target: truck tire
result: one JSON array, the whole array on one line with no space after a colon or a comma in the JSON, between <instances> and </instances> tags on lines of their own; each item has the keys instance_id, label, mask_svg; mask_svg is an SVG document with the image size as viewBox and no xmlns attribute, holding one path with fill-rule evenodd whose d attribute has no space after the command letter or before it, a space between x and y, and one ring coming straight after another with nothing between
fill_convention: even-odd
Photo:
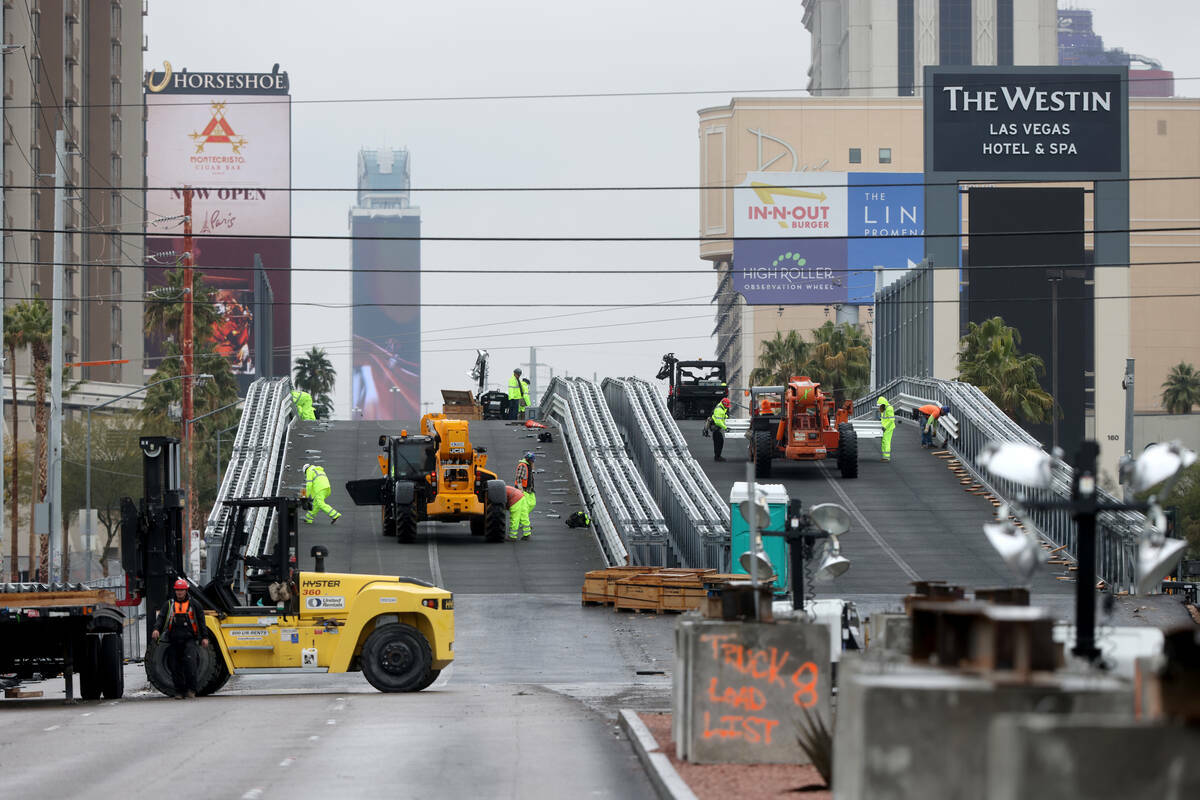
<instances>
[{"instance_id":1,"label":"truck tire","mask_svg":"<svg viewBox=\"0 0 1200 800\"><path fill-rule=\"evenodd\" d=\"M753 432L752 447L752 457L755 467L756 478L769 478L771 474L771 464L774 453L775 441L770 431L761 430Z\"/></svg>"},{"instance_id":2,"label":"truck tire","mask_svg":"<svg viewBox=\"0 0 1200 800\"><path fill-rule=\"evenodd\" d=\"M489 503L485 508L484 526L485 530L485 540L492 543L504 541L507 527L507 509L499 503Z\"/></svg>"},{"instance_id":3,"label":"truck tire","mask_svg":"<svg viewBox=\"0 0 1200 800\"><path fill-rule=\"evenodd\" d=\"M124 663L123 638L120 633L109 632L100 637L97 668L100 688L105 699L118 699L123 696L124 688Z\"/></svg>"},{"instance_id":4,"label":"truck tire","mask_svg":"<svg viewBox=\"0 0 1200 800\"><path fill-rule=\"evenodd\" d=\"M373 687L382 692L405 692L418 691L432 683L425 681L432 670L432 650L427 640L416 628L402 623L394 623L378 627L368 638L363 647L360 663L365 677Z\"/></svg>"},{"instance_id":5,"label":"truck tire","mask_svg":"<svg viewBox=\"0 0 1200 800\"><path fill-rule=\"evenodd\" d=\"M381 509L382 519L382 532L385 537L396 537L396 525L394 516L389 513L388 506L384 505Z\"/></svg>"},{"instance_id":6,"label":"truck tire","mask_svg":"<svg viewBox=\"0 0 1200 800\"><path fill-rule=\"evenodd\" d=\"M409 504L395 507L394 513L396 538L400 543L410 543L415 540L418 528L418 520L415 505Z\"/></svg>"},{"instance_id":7,"label":"truck tire","mask_svg":"<svg viewBox=\"0 0 1200 800\"><path fill-rule=\"evenodd\" d=\"M99 666L100 662L100 636L88 634L83 637L82 647L75 657L74 669L79 674L79 697L84 700L96 700L100 698L102 693L101 679Z\"/></svg>"},{"instance_id":8,"label":"truck tire","mask_svg":"<svg viewBox=\"0 0 1200 800\"><path fill-rule=\"evenodd\" d=\"M852 425L844 423L838 426L839 434L839 444L837 458L837 465L844 479L858 478L858 446L856 433Z\"/></svg>"}]
</instances>

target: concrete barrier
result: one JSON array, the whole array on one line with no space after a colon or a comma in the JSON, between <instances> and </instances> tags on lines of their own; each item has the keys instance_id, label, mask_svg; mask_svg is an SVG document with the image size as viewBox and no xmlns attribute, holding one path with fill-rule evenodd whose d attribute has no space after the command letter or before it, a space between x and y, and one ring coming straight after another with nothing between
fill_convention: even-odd
<instances>
[{"instance_id":1,"label":"concrete barrier","mask_svg":"<svg viewBox=\"0 0 1200 800\"><path fill-rule=\"evenodd\" d=\"M831 728L830 636L826 626L788 620L769 623L740 623L682 617L676 623L676 655L673 688L673 731L678 758L698 763L810 763L799 742L806 713Z\"/></svg>"},{"instance_id":2,"label":"concrete barrier","mask_svg":"<svg viewBox=\"0 0 1200 800\"><path fill-rule=\"evenodd\" d=\"M845 655L840 666L838 715L834 745L834 797L838 800L927 800L931 798L982 798L986 796L990 724L1000 714L1038 711L1056 714L1105 713L1132 719L1132 689L1128 684L1111 678L1055 673L1027 683L998 683L986 677L921 666L879 662Z\"/></svg>"},{"instance_id":3,"label":"concrete barrier","mask_svg":"<svg viewBox=\"0 0 1200 800\"><path fill-rule=\"evenodd\" d=\"M1095 800L1099 798L1153 798L1157 800L1182 800L1196 797L1200 787L1200 728L1132 721L1123 716L1087 715L1014 714L997 716L990 728L986 800Z\"/></svg>"}]
</instances>

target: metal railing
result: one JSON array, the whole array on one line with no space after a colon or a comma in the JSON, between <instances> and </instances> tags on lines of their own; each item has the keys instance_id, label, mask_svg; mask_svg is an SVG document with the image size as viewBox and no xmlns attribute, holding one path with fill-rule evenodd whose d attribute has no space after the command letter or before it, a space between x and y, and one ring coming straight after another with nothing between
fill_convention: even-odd
<instances>
[{"instance_id":1,"label":"metal railing","mask_svg":"<svg viewBox=\"0 0 1200 800\"><path fill-rule=\"evenodd\" d=\"M995 441L1023 442L1041 448L1040 443L1005 414L974 385L939 379L902 377L893 380L854 403L854 415L863 419L875 415L877 397L907 397L906 402L920 399L951 407L954 418L954 437L948 439L947 446L978 482L1004 502L1017 502L1019 498L1041 501L1070 499L1073 480L1073 468L1058 458L1053 458L1053 481L1050 490L1031 489L985 473L976 466L976 459L986 444ZM1144 515L1135 512L1101 513L1097 521L1097 573L1114 590L1136 591L1137 541L1145 524ZM1025 513L1038 534L1076 558L1077 548L1076 526L1067 509L1029 510ZM1115 498L1102 490L1097 491L1102 499L1117 503ZM898 423L912 422L896 409Z\"/></svg>"},{"instance_id":2,"label":"metal railing","mask_svg":"<svg viewBox=\"0 0 1200 800\"><path fill-rule=\"evenodd\" d=\"M648 382L637 378L609 379L602 382L604 397L628 444L628 448L664 514L673 547L680 555L683 566L715 569L727 573L730 565L730 510L695 459L662 398Z\"/></svg>"},{"instance_id":3,"label":"metal railing","mask_svg":"<svg viewBox=\"0 0 1200 800\"><path fill-rule=\"evenodd\" d=\"M593 382L579 378L565 379L555 376L540 402L540 418L553 421L559 426L566 444L568 458L602 550L610 565L633 563L641 565L676 566L682 561L670 539L664 516L626 451L624 441L599 388Z\"/></svg>"}]
</instances>

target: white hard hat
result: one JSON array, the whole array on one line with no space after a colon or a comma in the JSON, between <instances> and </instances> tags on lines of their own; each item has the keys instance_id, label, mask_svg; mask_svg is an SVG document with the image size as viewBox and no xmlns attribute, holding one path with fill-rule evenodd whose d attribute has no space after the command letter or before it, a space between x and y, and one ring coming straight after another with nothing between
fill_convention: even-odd
<instances>
[{"instance_id":1,"label":"white hard hat","mask_svg":"<svg viewBox=\"0 0 1200 800\"><path fill-rule=\"evenodd\" d=\"M311 466L311 464L307 463L305 463L302 468L303 473L308 471L308 470Z\"/></svg>"}]
</instances>

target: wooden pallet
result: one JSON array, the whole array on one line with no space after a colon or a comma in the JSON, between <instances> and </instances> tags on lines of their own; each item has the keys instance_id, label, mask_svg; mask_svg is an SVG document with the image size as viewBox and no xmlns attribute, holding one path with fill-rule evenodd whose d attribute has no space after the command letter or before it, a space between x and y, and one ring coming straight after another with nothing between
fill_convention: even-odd
<instances>
[{"instance_id":1,"label":"wooden pallet","mask_svg":"<svg viewBox=\"0 0 1200 800\"><path fill-rule=\"evenodd\" d=\"M38 698L43 697L43 690L24 690L17 688L7 688L4 694L5 698L10 699Z\"/></svg>"}]
</instances>

